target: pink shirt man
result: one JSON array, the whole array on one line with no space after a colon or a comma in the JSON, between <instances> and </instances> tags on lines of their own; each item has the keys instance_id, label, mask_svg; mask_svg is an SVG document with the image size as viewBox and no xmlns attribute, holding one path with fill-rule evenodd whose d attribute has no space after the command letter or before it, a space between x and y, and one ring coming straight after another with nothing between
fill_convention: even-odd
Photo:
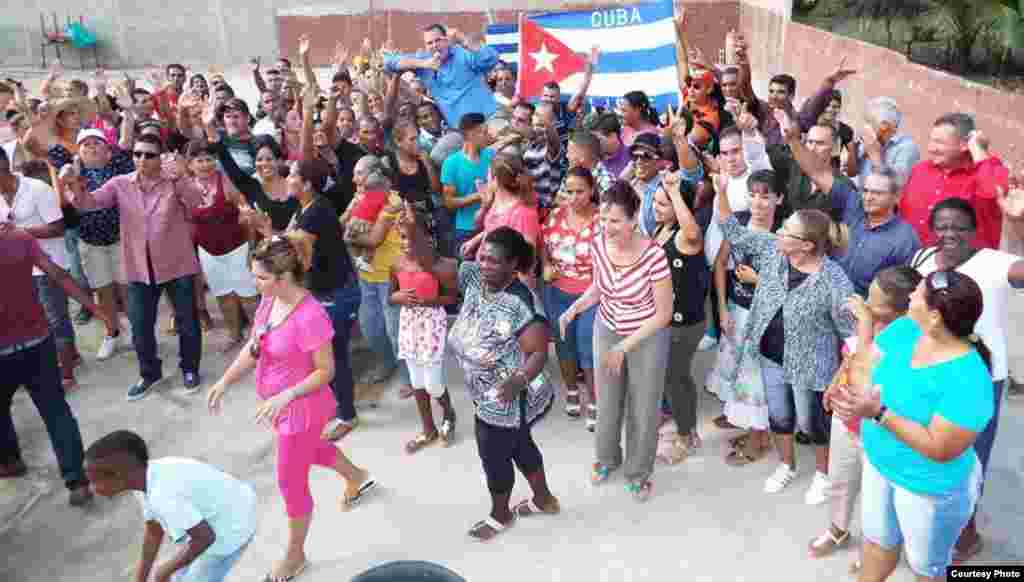
<instances>
[{"instance_id":1,"label":"pink shirt man","mask_svg":"<svg viewBox=\"0 0 1024 582\"><path fill-rule=\"evenodd\" d=\"M148 190L143 190L136 172L112 178L98 189L75 200L75 206L84 210L117 206L121 216L121 240L125 281L129 283L158 284L199 273L199 264L194 248L188 216L191 210L202 205L203 193L187 179L173 180L163 176ZM147 252L152 265L152 279L149 270Z\"/></svg>"}]
</instances>

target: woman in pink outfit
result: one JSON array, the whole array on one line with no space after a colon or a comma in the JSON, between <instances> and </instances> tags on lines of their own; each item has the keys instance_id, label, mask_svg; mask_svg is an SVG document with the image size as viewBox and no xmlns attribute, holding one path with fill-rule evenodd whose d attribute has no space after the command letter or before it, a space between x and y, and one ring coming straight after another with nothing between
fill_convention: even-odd
<instances>
[{"instance_id":1,"label":"woman in pink outfit","mask_svg":"<svg viewBox=\"0 0 1024 582\"><path fill-rule=\"evenodd\" d=\"M307 567L303 546L311 521L313 505L308 478L311 465L317 465L333 469L347 481L342 507L350 508L375 485L368 472L356 466L337 448L322 437L323 428L334 415L336 403L328 385L335 373L332 340L334 333L330 318L317 300L300 284L306 272L296 245L285 236L274 236L260 245L252 256L251 268L262 299L256 313L252 336L225 374L209 391L208 404L213 413L219 412L226 389L240 380L249 370L256 369L257 392L262 401L256 412L256 420L273 428L277 436L278 459L277 477L289 520L289 540L285 558L275 563L266 579L275 581L291 579Z\"/></svg>"}]
</instances>

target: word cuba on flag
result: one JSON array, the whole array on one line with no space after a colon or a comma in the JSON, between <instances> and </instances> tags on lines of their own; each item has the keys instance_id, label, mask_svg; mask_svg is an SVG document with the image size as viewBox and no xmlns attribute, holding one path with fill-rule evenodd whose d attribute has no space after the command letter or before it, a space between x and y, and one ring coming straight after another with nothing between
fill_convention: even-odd
<instances>
[{"instance_id":1,"label":"word cuba on flag","mask_svg":"<svg viewBox=\"0 0 1024 582\"><path fill-rule=\"evenodd\" d=\"M599 46L601 53L588 93L588 101L595 105L614 107L618 99L630 90L643 90L658 109L678 104L679 85L676 67L676 43L672 0L659 0L655 2L595 10L522 15L519 24L495 24L488 26L487 44L495 48L504 61L517 66L519 82L518 93L525 98L538 97L545 82L554 81L560 85L563 95L570 96L576 93L583 81L586 65L584 54L588 54L593 46Z\"/></svg>"}]
</instances>

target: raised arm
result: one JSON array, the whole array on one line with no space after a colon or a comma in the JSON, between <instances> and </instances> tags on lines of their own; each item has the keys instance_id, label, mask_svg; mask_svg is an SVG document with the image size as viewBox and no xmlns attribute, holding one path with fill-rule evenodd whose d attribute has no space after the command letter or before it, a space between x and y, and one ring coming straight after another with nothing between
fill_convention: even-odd
<instances>
[{"instance_id":1,"label":"raised arm","mask_svg":"<svg viewBox=\"0 0 1024 582\"><path fill-rule=\"evenodd\" d=\"M687 16L685 8L679 7L679 13L674 21L676 37L677 69L677 81L679 93L681 98L685 96L687 92L687 81L690 75L689 50L685 32L687 21Z\"/></svg>"},{"instance_id":2,"label":"raised arm","mask_svg":"<svg viewBox=\"0 0 1024 582\"><path fill-rule=\"evenodd\" d=\"M599 60L600 48L596 45L591 48L588 60L584 78L579 90L569 101L567 105L567 110L571 112L576 113L581 110Z\"/></svg>"},{"instance_id":3,"label":"raised arm","mask_svg":"<svg viewBox=\"0 0 1024 582\"><path fill-rule=\"evenodd\" d=\"M800 134L800 129L784 110L778 109L774 112L786 144L791 148L792 154L800 168L822 192L831 192L835 178L830 161L816 156L803 144Z\"/></svg>"},{"instance_id":4,"label":"raised arm","mask_svg":"<svg viewBox=\"0 0 1024 582\"><path fill-rule=\"evenodd\" d=\"M802 132L806 132L813 126L817 124L817 120L829 105L832 93L837 85L845 79L855 74L857 70L844 68L846 58L844 57L840 62L835 72L825 78L818 90L812 97L805 101L800 110L798 118L800 126Z\"/></svg>"},{"instance_id":5,"label":"raised arm","mask_svg":"<svg viewBox=\"0 0 1024 582\"><path fill-rule=\"evenodd\" d=\"M265 81L262 76L260 68L260 57L256 57L250 60L253 82L257 89L258 94L263 95L261 94L267 91L267 87Z\"/></svg>"}]
</instances>

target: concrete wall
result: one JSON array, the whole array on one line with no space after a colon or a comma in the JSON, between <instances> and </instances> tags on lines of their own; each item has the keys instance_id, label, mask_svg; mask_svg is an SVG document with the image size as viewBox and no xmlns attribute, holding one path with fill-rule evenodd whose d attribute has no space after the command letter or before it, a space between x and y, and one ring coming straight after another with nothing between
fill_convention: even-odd
<instances>
[{"instance_id":1,"label":"concrete wall","mask_svg":"<svg viewBox=\"0 0 1024 582\"><path fill-rule=\"evenodd\" d=\"M804 96L812 92L825 77L835 71L841 59L846 57L846 66L858 70L859 74L840 86L844 94L844 120L859 132L864 123L864 104L874 97L888 96L897 100L903 109L905 130L924 148L933 122L942 114L954 111L973 112L979 126L991 139L994 151L1018 167L1024 160L1024 95L1006 93L910 62L900 53L787 20L784 14L791 0L746 0L741 8L740 27L752 46L752 64L761 86L774 73L788 72L798 79L798 94Z\"/></svg>"}]
</instances>

